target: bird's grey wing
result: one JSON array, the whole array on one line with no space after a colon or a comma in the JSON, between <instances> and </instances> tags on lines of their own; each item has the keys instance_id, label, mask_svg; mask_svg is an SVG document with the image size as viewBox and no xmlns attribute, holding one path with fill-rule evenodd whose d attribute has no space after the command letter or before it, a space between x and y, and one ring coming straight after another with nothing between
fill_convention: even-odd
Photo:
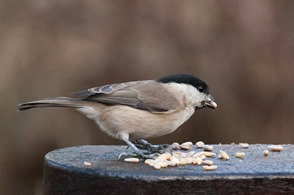
<instances>
[{"instance_id":1,"label":"bird's grey wing","mask_svg":"<svg viewBox=\"0 0 294 195\"><path fill-rule=\"evenodd\" d=\"M75 93L73 94L84 100L91 101L95 101L111 105L124 105L143 110L147 110L153 112L165 112L174 109L178 106L179 102L175 97L171 96L170 92L167 91L165 87L160 84L156 83L156 81L149 80L147 81L139 81L123 83L107 85L104 86L91 88L86 90Z\"/></svg>"},{"instance_id":2,"label":"bird's grey wing","mask_svg":"<svg viewBox=\"0 0 294 195\"><path fill-rule=\"evenodd\" d=\"M135 84L135 82L126 82L126 83L108 84L109 85L99 86L95 87L80 91L72 93L74 94L72 95L82 98L86 98L92 95L99 94L110 94L114 92L115 91L121 90L125 88L127 88Z\"/></svg>"}]
</instances>

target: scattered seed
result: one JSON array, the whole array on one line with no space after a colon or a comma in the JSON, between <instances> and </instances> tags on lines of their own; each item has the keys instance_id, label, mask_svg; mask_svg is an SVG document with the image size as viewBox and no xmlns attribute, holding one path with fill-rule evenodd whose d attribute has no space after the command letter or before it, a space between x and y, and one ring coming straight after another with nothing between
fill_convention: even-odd
<instances>
[{"instance_id":1,"label":"scattered seed","mask_svg":"<svg viewBox=\"0 0 294 195\"><path fill-rule=\"evenodd\" d=\"M180 145L181 149L186 150L191 150L192 148L192 146L186 145Z\"/></svg>"},{"instance_id":2,"label":"scattered seed","mask_svg":"<svg viewBox=\"0 0 294 195\"><path fill-rule=\"evenodd\" d=\"M129 162L136 163L140 161L139 158L128 158L124 159L125 162Z\"/></svg>"},{"instance_id":3,"label":"scattered seed","mask_svg":"<svg viewBox=\"0 0 294 195\"><path fill-rule=\"evenodd\" d=\"M248 148L249 146L249 144L247 143L239 143L239 145L243 148Z\"/></svg>"},{"instance_id":4,"label":"scattered seed","mask_svg":"<svg viewBox=\"0 0 294 195\"><path fill-rule=\"evenodd\" d=\"M190 157L186 158L185 157L186 164L192 164L194 160L194 158Z\"/></svg>"},{"instance_id":5,"label":"scattered seed","mask_svg":"<svg viewBox=\"0 0 294 195\"><path fill-rule=\"evenodd\" d=\"M195 146L198 148L203 148L205 144L204 143L203 141L200 141L196 142Z\"/></svg>"},{"instance_id":6,"label":"scattered seed","mask_svg":"<svg viewBox=\"0 0 294 195\"><path fill-rule=\"evenodd\" d=\"M269 149L274 152L281 152L283 150L283 146L279 145L272 145L268 146Z\"/></svg>"},{"instance_id":7,"label":"scattered seed","mask_svg":"<svg viewBox=\"0 0 294 195\"><path fill-rule=\"evenodd\" d=\"M172 145L172 149L179 150L177 149L181 149L180 144L178 142L174 142Z\"/></svg>"},{"instance_id":8,"label":"scattered seed","mask_svg":"<svg viewBox=\"0 0 294 195\"><path fill-rule=\"evenodd\" d=\"M220 155L219 153L218 158L226 160L229 160L230 158L228 154L224 151L220 150Z\"/></svg>"},{"instance_id":9,"label":"scattered seed","mask_svg":"<svg viewBox=\"0 0 294 195\"><path fill-rule=\"evenodd\" d=\"M161 168L165 168L169 166L168 165L167 161L161 161L163 162L159 162Z\"/></svg>"},{"instance_id":10,"label":"scattered seed","mask_svg":"<svg viewBox=\"0 0 294 195\"><path fill-rule=\"evenodd\" d=\"M156 162L156 160L152 159L146 159L144 163L148 165L153 166Z\"/></svg>"},{"instance_id":11,"label":"scattered seed","mask_svg":"<svg viewBox=\"0 0 294 195\"><path fill-rule=\"evenodd\" d=\"M189 157L186 158L186 163L188 164L192 164L194 159L195 158Z\"/></svg>"},{"instance_id":12,"label":"scattered seed","mask_svg":"<svg viewBox=\"0 0 294 195\"><path fill-rule=\"evenodd\" d=\"M216 156L216 154L212 152L204 151L202 154L207 157L211 157Z\"/></svg>"},{"instance_id":13,"label":"scattered seed","mask_svg":"<svg viewBox=\"0 0 294 195\"><path fill-rule=\"evenodd\" d=\"M200 157L197 157L196 159L195 157L193 161L192 164L201 165L203 161Z\"/></svg>"},{"instance_id":14,"label":"scattered seed","mask_svg":"<svg viewBox=\"0 0 294 195\"><path fill-rule=\"evenodd\" d=\"M186 159L184 158L180 158L182 159L179 159L178 165L183 165L187 164L186 161Z\"/></svg>"},{"instance_id":15,"label":"scattered seed","mask_svg":"<svg viewBox=\"0 0 294 195\"><path fill-rule=\"evenodd\" d=\"M178 160L173 160L169 161L167 161L165 162L169 165L167 166L176 166L178 164Z\"/></svg>"},{"instance_id":16,"label":"scattered seed","mask_svg":"<svg viewBox=\"0 0 294 195\"><path fill-rule=\"evenodd\" d=\"M172 156L173 156L177 158L183 158L185 155L185 153L178 151L174 151L172 152Z\"/></svg>"},{"instance_id":17,"label":"scattered seed","mask_svg":"<svg viewBox=\"0 0 294 195\"><path fill-rule=\"evenodd\" d=\"M156 162L158 163L156 163L152 165L155 169L159 170L157 169L161 169L161 167L160 163Z\"/></svg>"},{"instance_id":18,"label":"scattered seed","mask_svg":"<svg viewBox=\"0 0 294 195\"><path fill-rule=\"evenodd\" d=\"M193 157L193 155L197 152L193 151L191 151L189 152L184 154L184 157Z\"/></svg>"},{"instance_id":19,"label":"scattered seed","mask_svg":"<svg viewBox=\"0 0 294 195\"><path fill-rule=\"evenodd\" d=\"M190 164L198 165L202 165L203 169L208 171L217 169L217 167L212 160L204 160L205 158L210 157L218 156L218 158L225 160L229 160L230 156L224 150L220 150L218 155L212 151L214 146L210 145L205 145L203 141L198 141L195 145L195 147L204 149L204 151L198 152L192 150L193 144L192 142L185 142L181 144L176 142L171 145L173 149L191 150L192 151L174 151L171 153L166 152L158 156L154 159L145 159L144 163L151 166L155 169L159 169L171 166L185 165ZM268 157L269 153L269 150L274 151L279 151L279 152L283 150L283 146L279 145L268 145L268 150L264 150L263 155ZM243 152L236 152L235 155L236 158L245 158L246 154ZM138 162L141 160L138 158L128 158L123 160L127 162ZM248 148L250 144L246 143L239 143L239 146L243 148ZM84 162L84 166L91 166L92 163ZM230 144L234 145L235 143Z\"/></svg>"},{"instance_id":20,"label":"scattered seed","mask_svg":"<svg viewBox=\"0 0 294 195\"><path fill-rule=\"evenodd\" d=\"M86 162L85 160L84 165L86 167L91 167L93 165L89 162Z\"/></svg>"},{"instance_id":21,"label":"scattered seed","mask_svg":"<svg viewBox=\"0 0 294 195\"><path fill-rule=\"evenodd\" d=\"M179 160L180 159L174 156L171 156L170 161L177 161L178 163Z\"/></svg>"},{"instance_id":22,"label":"scattered seed","mask_svg":"<svg viewBox=\"0 0 294 195\"><path fill-rule=\"evenodd\" d=\"M180 148L184 150L191 150L192 148L193 143L191 142L185 142L181 144L180 143Z\"/></svg>"},{"instance_id":23,"label":"scattered seed","mask_svg":"<svg viewBox=\"0 0 294 195\"><path fill-rule=\"evenodd\" d=\"M195 158L202 156L203 154L203 152L197 152L199 153L195 153L191 156Z\"/></svg>"},{"instance_id":24,"label":"scattered seed","mask_svg":"<svg viewBox=\"0 0 294 195\"><path fill-rule=\"evenodd\" d=\"M202 163L204 165L209 165L210 166L214 164L215 163L211 160L203 160Z\"/></svg>"},{"instance_id":25,"label":"scattered seed","mask_svg":"<svg viewBox=\"0 0 294 195\"><path fill-rule=\"evenodd\" d=\"M202 166L204 170L209 171L217 169L217 166L215 165L210 165L212 166L207 165L203 165L205 166Z\"/></svg>"},{"instance_id":26,"label":"scattered seed","mask_svg":"<svg viewBox=\"0 0 294 195\"><path fill-rule=\"evenodd\" d=\"M235 154L236 158L244 158L245 157L245 153L243 152L238 152Z\"/></svg>"},{"instance_id":27,"label":"scattered seed","mask_svg":"<svg viewBox=\"0 0 294 195\"><path fill-rule=\"evenodd\" d=\"M263 154L266 158L269 154L269 151L268 150L264 150Z\"/></svg>"},{"instance_id":28,"label":"scattered seed","mask_svg":"<svg viewBox=\"0 0 294 195\"><path fill-rule=\"evenodd\" d=\"M205 151L212 151L213 150L213 146L211 145L204 145L203 148Z\"/></svg>"},{"instance_id":29,"label":"scattered seed","mask_svg":"<svg viewBox=\"0 0 294 195\"><path fill-rule=\"evenodd\" d=\"M190 141L188 141L181 144L182 145L191 145L192 147L193 143Z\"/></svg>"},{"instance_id":30,"label":"scattered seed","mask_svg":"<svg viewBox=\"0 0 294 195\"><path fill-rule=\"evenodd\" d=\"M169 160L171 158L171 154L167 152L165 153L164 153L158 156L157 159L158 160Z\"/></svg>"}]
</instances>

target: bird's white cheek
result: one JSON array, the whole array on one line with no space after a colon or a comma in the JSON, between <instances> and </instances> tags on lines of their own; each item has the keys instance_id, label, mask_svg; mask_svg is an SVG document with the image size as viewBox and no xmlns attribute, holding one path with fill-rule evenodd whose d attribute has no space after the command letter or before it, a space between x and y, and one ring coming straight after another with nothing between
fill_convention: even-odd
<instances>
[{"instance_id":1,"label":"bird's white cheek","mask_svg":"<svg viewBox=\"0 0 294 195\"><path fill-rule=\"evenodd\" d=\"M202 102L205 98L205 96L204 94L199 92L196 88L190 85L183 84L179 84L178 88L181 93L184 96L185 102L187 105L195 108L196 107L201 106ZM188 111L194 113L194 109L193 111Z\"/></svg>"}]
</instances>

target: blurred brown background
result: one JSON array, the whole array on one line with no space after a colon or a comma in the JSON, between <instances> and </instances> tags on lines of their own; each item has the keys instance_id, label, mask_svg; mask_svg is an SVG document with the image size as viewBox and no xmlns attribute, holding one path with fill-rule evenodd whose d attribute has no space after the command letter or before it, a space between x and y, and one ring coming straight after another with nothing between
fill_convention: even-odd
<instances>
[{"instance_id":1,"label":"blurred brown background","mask_svg":"<svg viewBox=\"0 0 294 195\"><path fill-rule=\"evenodd\" d=\"M25 1L12 0L0 2L0 86L1 98L0 107L1 111L0 126L0 194L41 194L43 158L46 153L57 148L90 144L123 144L110 138L99 130L93 122L71 109L38 109L21 112L16 111L16 105L22 102L50 97L69 95L72 92L104 84L134 80L153 79L173 73L192 73L208 83L219 106L217 111L206 109L197 112L190 120L174 133L161 138L149 140L154 143L166 143L202 140L206 143L229 143L233 142L264 143L294 143L294 92L293 88L294 74L294 1L264 0L237 1L233 0L214 1L210 0L160 1L127 0L123 1L67 0L31 0Z\"/></svg>"}]
</instances>

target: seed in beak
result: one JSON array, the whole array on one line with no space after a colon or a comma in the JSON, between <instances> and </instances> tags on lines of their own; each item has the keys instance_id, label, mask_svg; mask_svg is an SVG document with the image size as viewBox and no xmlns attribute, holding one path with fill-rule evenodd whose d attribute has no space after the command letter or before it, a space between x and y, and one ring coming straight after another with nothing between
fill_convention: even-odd
<instances>
[{"instance_id":1,"label":"seed in beak","mask_svg":"<svg viewBox=\"0 0 294 195\"><path fill-rule=\"evenodd\" d=\"M207 99L204 103L204 105L213 109L216 109L217 107L217 105L214 99L210 94L209 96L208 94Z\"/></svg>"},{"instance_id":2,"label":"seed in beak","mask_svg":"<svg viewBox=\"0 0 294 195\"><path fill-rule=\"evenodd\" d=\"M210 104L211 107L215 109L217 108L217 104L213 101L211 101Z\"/></svg>"}]
</instances>

